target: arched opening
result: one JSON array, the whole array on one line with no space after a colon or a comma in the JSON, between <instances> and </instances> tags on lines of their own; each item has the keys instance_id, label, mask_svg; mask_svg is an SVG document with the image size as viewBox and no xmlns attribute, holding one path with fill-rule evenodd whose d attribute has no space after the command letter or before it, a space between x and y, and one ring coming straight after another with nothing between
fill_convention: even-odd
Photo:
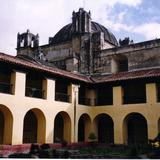
<instances>
[{"instance_id":1,"label":"arched opening","mask_svg":"<svg viewBox=\"0 0 160 160\"><path fill-rule=\"evenodd\" d=\"M4 116L3 112L0 111L0 144L3 144L4 134Z\"/></svg>"},{"instance_id":2,"label":"arched opening","mask_svg":"<svg viewBox=\"0 0 160 160\"><path fill-rule=\"evenodd\" d=\"M71 140L71 120L68 114L67 113L62 111L63 112L58 113L55 118L54 123L54 142L57 143L58 143L64 140L68 142L72 141Z\"/></svg>"},{"instance_id":3,"label":"arched opening","mask_svg":"<svg viewBox=\"0 0 160 160\"><path fill-rule=\"evenodd\" d=\"M101 114L97 116L96 117L94 121L94 122L96 125L97 130L98 142L100 143L113 144L114 142L114 124L112 119L109 115L105 114Z\"/></svg>"},{"instance_id":4,"label":"arched opening","mask_svg":"<svg viewBox=\"0 0 160 160\"><path fill-rule=\"evenodd\" d=\"M160 117L158 120L158 133L157 136L160 132Z\"/></svg>"},{"instance_id":5,"label":"arched opening","mask_svg":"<svg viewBox=\"0 0 160 160\"><path fill-rule=\"evenodd\" d=\"M26 115L24 119L24 123L23 136L23 143L37 143L37 135L38 121L36 116L33 111L29 111Z\"/></svg>"},{"instance_id":6,"label":"arched opening","mask_svg":"<svg viewBox=\"0 0 160 160\"><path fill-rule=\"evenodd\" d=\"M24 118L23 136L23 143L45 143L45 133L46 123L44 115L39 109L31 109L33 110L29 110L26 114Z\"/></svg>"},{"instance_id":7,"label":"arched opening","mask_svg":"<svg viewBox=\"0 0 160 160\"><path fill-rule=\"evenodd\" d=\"M128 58L127 57L123 55L124 56L121 55L117 55L119 56L115 56L112 58L111 67L112 73L114 73L128 71Z\"/></svg>"},{"instance_id":8,"label":"arched opening","mask_svg":"<svg viewBox=\"0 0 160 160\"><path fill-rule=\"evenodd\" d=\"M55 119L55 122L54 127L55 125L54 129L55 127L54 132L54 142L59 142L59 141L64 139L63 135L64 129L64 123L63 118L61 114L58 114Z\"/></svg>"},{"instance_id":9,"label":"arched opening","mask_svg":"<svg viewBox=\"0 0 160 160\"><path fill-rule=\"evenodd\" d=\"M11 112L6 106L0 105L0 144L11 144L12 142L12 133L13 121L13 117Z\"/></svg>"},{"instance_id":10,"label":"arched opening","mask_svg":"<svg viewBox=\"0 0 160 160\"><path fill-rule=\"evenodd\" d=\"M90 117L86 114L84 114L79 118L78 125L78 142L84 142L88 140L88 138L91 128L91 121Z\"/></svg>"},{"instance_id":11,"label":"arched opening","mask_svg":"<svg viewBox=\"0 0 160 160\"><path fill-rule=\"evenodd\" d=\"M124 138L126 139L127 144L143 144L148 143L148 135L147 122L144 116L138 113L133 113L129 114L125 119L124 122L125 126L124 130L125 130Z\"/></svg>"}]
</instances>

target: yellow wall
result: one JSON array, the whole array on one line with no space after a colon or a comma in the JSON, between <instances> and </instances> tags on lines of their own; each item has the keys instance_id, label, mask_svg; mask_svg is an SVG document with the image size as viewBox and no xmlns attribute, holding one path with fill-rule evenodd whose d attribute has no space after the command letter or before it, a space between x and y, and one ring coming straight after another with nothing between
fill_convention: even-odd
<instances>
[{"instance_id":1,"label":"yellow wall","mask_svg":"<svg viewBox=\"0 0 160 160\"><path fill-rule=\"evenodd\" d=\"M55 94L55 80L49 79L44 80L43 87L46 90L45 95L45 99L33 98L29 97L25 97L25 86L26 74L21 72L16 71L12 75L13 91L13 95L6 94L0 93L0 109L4 114L7 118L7 121L5 129L5 133L4 144L22 144L23 136L23 121L26 114L29 110L33 110L36 114L37 118L40 123L38 126L38 143L53 143L54 131L54 120L57 114L61 112L65 113L64 120L66 117L65 124L65 137L68 141L73 142L78 142L78 121L82 114L87 114L89 118L90 116L91 124L89 120L87 122L88 130L84 133L86 133L85 139L87 142L87 138L90 132L96 132L96 127L94 121L95 117L100 114L104 113L108 115L113 119L114 125L114 142L117 144L126 144L126 136L124 130L124 120L127 115L131 113L140 113L146 118L148 127L148 138L151 139L155 138L158 132L158 121L160 117L160 103L156 103L156 87L154 83L146 84L146 92L147 102L143 104L135 104L123 105L122 99L123 93L121 86L113 87L113 105L103 106L86 106L78 104L78 86L73 84L72 83L68 89L71 95L71 103L59 102L54 100ZM91 98L95 98L96 94L92 91L88 91L88 98L91 94ZM74 115L75 111L76 109L76 115Z\"/></svg>"}]
</instances>

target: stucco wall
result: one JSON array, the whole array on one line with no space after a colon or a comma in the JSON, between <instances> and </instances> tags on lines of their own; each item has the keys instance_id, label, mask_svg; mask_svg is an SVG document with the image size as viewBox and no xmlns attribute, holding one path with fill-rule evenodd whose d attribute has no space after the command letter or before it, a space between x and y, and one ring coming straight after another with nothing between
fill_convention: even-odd
<instances>
[{"instance_id":1,"label":"stucco wall","mask_svg":"<svg viewBox=\"0 0 160 160\"><path fill-rule=\"evenodd\" d=\"M100 52L95 53L95 71L103 73L104 72L110 73L110 72L115 69L111 69L111 64L113 59L118 58L122 56L126 57L128 60L128 69L131 70L141 69L143 68L156 67L160 66L160 40L158 39L159 40L155 40L133 44L127 46L115 48L108 49Z\"/></svg>"},{"instance_id":2,"label":"stucco wall","mask_svg":"<svg viewBox=\"0 0 160 160\"><path fill-rule=\"evenodd\" d=\"M22 144L23 134L23 128L24 118L26 114L29 110L33 110L37 114L37 118L46 122L41 126L40 124L38 133L39 133L38 143L53 143L54 125L54 120L57 114L61 112L65 114L70 118L71 122L71 128L65 128L65 137L68 142L78 142L78 121L82 114L86 114L90 117L91 123L88 123L88 127L85 133L85 139L87 142L87 138L90 132L95 132L97 135L97 127L94 122L95 118L99 115L103 113L110 116L112 118L114 125L114 142L117 144L127 144L126 136L124 132L124 123L126 116L132 113L139 113L144 116L147 121L148 131L148 138L152 139L155 138L158 132L158 121L160 117L160 103L157 102L156 89L155 83L151 83L146 85L146 90L147 102L142 104L132 104L124 105L122 101L123 92L121 86L113 87L113 105L101 106L87 106L78 104L78 86L72 84L69 89L71 96L71 103L59 102L54 100L55 92L55 81L51 79L46 79L44 87L46 87L46 92L45 99L33 98L29 97L25 97L25 81L26 73L16 72L12 76L12 81L15 87L13 95L6 94L0 93L0 110L7 116L9 121L7 122L9 127L6 130L5 140L4 143L7 144ZM87 97L95 99L95 95L94 90L87 90Z\"/></svg>"}]
</instances>

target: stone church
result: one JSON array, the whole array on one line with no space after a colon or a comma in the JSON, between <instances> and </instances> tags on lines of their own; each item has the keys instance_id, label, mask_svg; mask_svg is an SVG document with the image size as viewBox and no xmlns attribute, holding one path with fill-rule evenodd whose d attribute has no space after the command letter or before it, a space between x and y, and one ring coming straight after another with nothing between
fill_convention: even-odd
<instances>
[{"instance_id":1,"label":"stone church","mask_svg":"<svg viewBox=\"0 0 160 160\"><path fill-rule=\"evenodd\" d=\"M153 39L153 40L135 43L127 37L125 39L117 41L116 37L107 28L100 24L91 20L91 13L86 11L82 7L76 12L72 11L72 22L61 29L53 37L49 37L48 44L39 46L39 35L31 33L28 29L25 33L18 33L17 38L17 56L10 56L0 52L0 144L7 144L40 143L57 143L65 139L68 143L77 142L87 142L89 134L93 132L96 136L99 143L115 144L148 143L148 139L154 139L160 131L160 39Z\"/></svg>"}]
</instances>

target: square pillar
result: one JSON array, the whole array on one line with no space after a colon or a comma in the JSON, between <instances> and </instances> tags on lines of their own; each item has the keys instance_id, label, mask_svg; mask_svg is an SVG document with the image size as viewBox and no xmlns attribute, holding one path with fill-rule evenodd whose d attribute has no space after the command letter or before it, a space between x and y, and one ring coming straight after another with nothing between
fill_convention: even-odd
<instances>
[{"instance_id":1,"label":"square pillar","mask_svg":"<svg viewBox=\"0 0 160 160\"><path fill-rule=\"evenodd\" d=\"M113 87L113 105L115 106L119 106L123 104L123 90L121 86L115 86L117 87Z\"/></svg>"},{"instance_id":2,"label":"square pillar","mask_svg":"<svg viewBox=\"0 0 160 160\"><path fill-rule=\"evenodd\" d=\"M54 101L55 99L55 80L46 78L43 82L43 90L45 91L44 94L44 98L50 101Z\"/></svg>"},{"instance_id":3,"label":"square pillar","mask_svg":"<svg viewBox=\"0 0 160 160\"><path fill-rule=\"evenodd\" d=\"M147 120L148 126L148 139L154 139L158 134L158 121L156 117L157 116L152 116L151 118Z\"/></svg>"},{"instance_id":4,"label":"square pillar","mask_svg":"<svg viewBox=\"0 0 160 160\"><path fill-rule=\"evenodd\" d=\"M154 83L150 83L146 84L146 99L147 103L151 105L156 103L157 99L156 90L156 84Z\"/></svg>"},{"instance_id":5,"label":"square pillar","mask_svg":"<svg viewBox=\"0 0 160 160\"><path fill-rule=\"evenodd\" d=\"M12 145L21 144L23 144L23 116L17 113L18 114L13 116L15 117L13 122L12 137Z\"/></svg>"},{"instance_id":6,"label":"square pillar","mask_svg":"<svg viewBox=\"0 0 160 160\"><path fill-rule=\"evenodd\" d=\"M114 121L114 143L117 144L124 144L124 137L125 137L124 133L123 129L124 131L123 122L119 119L118 119Z\"/></svg>"},{"instance_id":7,"label":"square pillar","mask_svg":"<svg viewBox=\"0 0 160 160\"><path fill-rule=\"evenodd\" d=\"M11 83L13 84L12 93L16 96L20 97L24 97L25 95L26 80L26 73L21 72L17 71L14 71L11 76Z\"/></svg>"},{"instance_id":8,"label":"square pillar","mask_svg":"<svg viewBox=\"0 0 160 160\"><path fill-rule=\"evenodd\" d=\"M45 143L54 143L54 122L53 115L50 115L50 113L46 114L48 115L46 118L46 134Z\"/></svg>"},{"instance_id":9,"label":"square pillar","mask_svg":"<svg viewBox=\"0 0 160 160\"><path fill-rule=\"evenodd\" d=\"M73 108L73 122L71 128L72 128L71 131L71 142L78 142L78 127L77 116L77 112L78 98L79 97L78 94L79 89L79 85L71 84L71 100Z\"/></svg>"}]
</instances>

